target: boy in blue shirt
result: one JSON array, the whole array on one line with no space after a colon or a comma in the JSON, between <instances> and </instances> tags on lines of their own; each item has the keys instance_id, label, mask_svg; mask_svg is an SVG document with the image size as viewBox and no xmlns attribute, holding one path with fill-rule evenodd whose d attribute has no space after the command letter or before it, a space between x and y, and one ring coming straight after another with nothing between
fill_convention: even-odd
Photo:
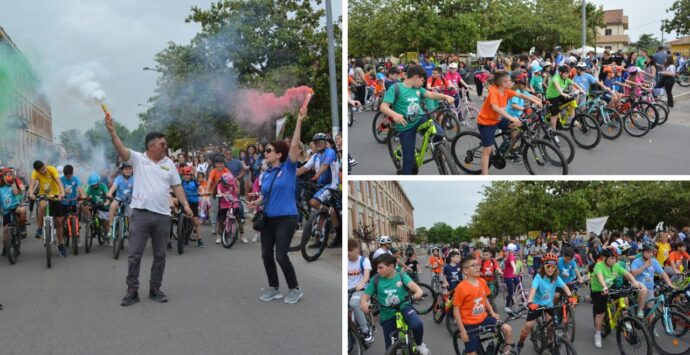
<instances>
[{"instance_id":1,"label":"boy in blue shirt","mask_svg":"<svg viewBox=\"0 0 690 355\"><path fill-rule=\"evenodd\" d=\"M182 180L181 184L193 214L194 229L198 247L203 249L204 244L199 231L200 222L198 217L199 195L200 184L193 178L193 167L185 167L181 170L182 176ZM243 235L242 240L243 243L247 243L247 241Z\"/></svg>"},{"instance_id":2,"label":"boy in blue shirt","mask_svg":"<svg viewBox=\"0 0 690 355\"><path fill-rule=\"evenodd\" d=\"M444 265L443 270L443 287L445 288L444 293L448 290L454 290L459 283L459 282L463 280L460 264L460 253L456 251L451 251L449 254L450 263Z\"/></svg>"},{"instance_id":3,"label":"boy in blue shirt","mask_svg":"<svg viewBox=\"0 0 690 355\"><path fill-rule=\"evenodd\" d=\"M74 176L74 169L72 165L65 165L63 169L63 174L60 178L63 185L65 194L64 198L61 202L62 211L59 215L60 217L55 216L55 222L56 228L63 228L65 217L70 211L76 211L79 200L80 197L84 197L84 192L81 187L81 180L76 176ZM81 239L78 237L78 246L81 247Z\"/></svg>"},{"instance_id":4,"label":"boy in blue shirt","mask_svg":"<svg viewBox=\"0 0 690 355\"><path fill-rule=\"evenodd\" d=\"M19 216L19 228L22 239L26 237L25 225L26 221L26 209L20 206L20 198L21 190L19 189L18 180L14 176L10 168L5 168L2 172L2 178L0 181L0 205L2 214L3 226L3 245L2 256L6 256L7 250L7 246L6 246L9 236L5 228L10 222L12 211L15 211Z\"/></svg>"},{"instance_id":5,"label":"boy in blue shirt","mask_svg":"<svg viewBox=\"0 0 690 355\"><path fill-rule=\"evenodd\" d=\"M111 187L106 196L112 201L109 212L109 225L112 225L113 220L120 203L130 205L134 179L132 175L133 171L132 165L124 161L120 166L121 174L115 178ZM109 231L108 239L112 239L112 231ZM116 192L115 198L113 200L113 193Z\"/></svg>"},{"instance_id":6,"label":"boy in blue shirt","mask_svg":"<svg viewBox=\"0 0 690 355\"><path fill-rule=\"evenodd\" d=\"M642 252L640 256L632 262L630 269L630 273L642 284L647 288L647 296L645 300L640 296L637 303L640 305L644 304L646 309L647 303L652 301L655 296L654 291L654 274L659 275L668 286L676 290L676 287L672 284L670 279L654 256L656 248L655 244L651 242L644 242L642 246ZM644 312L643 307L639 307L637 316L640 318L644 317Z\"/></svg>"}]
</instances>

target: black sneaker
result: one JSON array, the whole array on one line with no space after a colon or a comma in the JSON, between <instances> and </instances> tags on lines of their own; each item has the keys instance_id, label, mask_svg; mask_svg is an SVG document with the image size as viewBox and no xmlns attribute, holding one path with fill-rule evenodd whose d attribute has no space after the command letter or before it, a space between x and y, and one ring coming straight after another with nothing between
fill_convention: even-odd
<instances>
[{"instance_id":1,"label":"black sneaker","mask_svg":"<svg viewBox=\"0 0 690 355\"><path fill-rule=\"evenodd\" d=\"M172 244L169 240L167 244L167 249L168 251L172 251L173 247L172 249Z\"/></svg>"},{"instance_id":2,"label":"black sneaker","mask_svg":"<svg viewBox=\"0 0 690 355\"><path fill-rule=\"evenodd\" d=\"M2 252L2 254L0 256L4 257L7 256L7 252L6 248L3 247Z\"/></svg>"},{"instance_id":3,"label":"black sneaker","mask_svg":"<svg viewBox=\"0 0 690 355\"><path fill-rule=\"evenodd\" d=\"M332 242L328 244L328 248L339 248L342 246L342 242L341 238L336 238L336 239L332 241Z\"/></svg>"},{"instance_id":4,"label":"black sneaker","mask_svg":"<svg viewBox=\"0 0 690 355\"><path fill-rule=\"evenodd\" d=\"M67 257L67 254L65 246L63 244L59 244L58 247L59 252L62 257Z\"/></svg>"},{"instance_id":5,"label":"black sneaker","mask_svg":"<svg viewBox=\"0 0 690 355\"><path fill-rule=\"evenodd\" d=\"M136 303L140 301L140 299L136 290L128 290L127 294L125 296L122 300L120 305L125 307Z\"/></svg>"},{"instance_id":6,"label":"black sneaker","mask_svg":"<svg viewBox=\"0 0 690 355\"><path fill-rule=\"evenodd\" d=\"M168 302L168 300L166 296L160 289L155 288L150 290L149 295L149 299L159 302L163 303Z\"/></svg>"}]
</instances>

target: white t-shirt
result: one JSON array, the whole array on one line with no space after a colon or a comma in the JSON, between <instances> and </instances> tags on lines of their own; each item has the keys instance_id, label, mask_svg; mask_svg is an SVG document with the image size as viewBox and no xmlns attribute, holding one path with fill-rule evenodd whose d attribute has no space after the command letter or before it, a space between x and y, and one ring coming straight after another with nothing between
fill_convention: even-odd
<instances>
[{"instance_id":1,"label":"white t-shirt","mask_svg":"<svg viewBox=\"0 0 690 355\"><path fill-rule=\"evenodd\" d=\"M382 248L378 248L374 253L373 255L373 259L375 259L379 256L387 253L391 255L394 255L388 250L386 250Z\"/></svg>"},{"instance_id":2,"label":"white t-shirt","mask_svg":"<svg viewBox=\"0 0 690 355\"><path fill-rule=\"evenodd\" d=\"M130 158L128 162L132 164L135 177L132 198L131 207L137 209L144 209L164 215L170 215L170 195L169 191L171 186L181 185L181 181L180 177L173 161L165 157L157 163L152 162L144 153L137 152L130 149Z\"/></svg>"},{"instance_id":3,"label":"white t-shirt","mask_svg":"<svg viewBox=\"0 0 690 355\"><path fill-rule=\"evenodd\" d=\"M353 261L348 260L348 290L355 288L362 280L364 276L363 271L360 264L360 259L363 259L363 266L364 270L373 270L369 259L361 256L359 256L357 260Z\"/></svg>"},{"instance_id":4,"label":"white t-shirt","mask_svg":"<svg viewBox=\"0 0 690 355\"><path fill-rule=\"evenodd\" d=\"M672 65L667 66L665 70L663 71L671 73L675 75L676 71L676 69L675 65L671 64Z\"/></svg>"},{"instance_id":5,"label":"white t-shirt","mask_svg":"<svg viewBox=\"0 0 690 355\"><path fill-rule=\"evenodd\" d=\"M195 170L197 173L201 172L205 175L208 169L209 164L208 162L204 162L198 164Z\"/></svg>"}]
</instances>

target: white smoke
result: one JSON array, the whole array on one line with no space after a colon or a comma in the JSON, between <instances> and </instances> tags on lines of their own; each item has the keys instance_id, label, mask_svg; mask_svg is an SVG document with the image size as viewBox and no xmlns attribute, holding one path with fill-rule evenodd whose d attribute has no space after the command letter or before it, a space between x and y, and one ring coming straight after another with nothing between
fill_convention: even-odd
<instances>
[{"instance_id":1,"label":"white smoke","mask_svg":"<svg viewBox=\"0 0 690 355\"><path fill-rule=\"evenodd\" d=\"M106 93L102 88L100 83L95 79L94 69L98 69L99 65L95 63L89 63L89 64L72 67L68 72L68 76L65 83L67 88L70 93L76 96L87 104L100 103L104 101L106 97Z\"/></svg>"}]
</instances>

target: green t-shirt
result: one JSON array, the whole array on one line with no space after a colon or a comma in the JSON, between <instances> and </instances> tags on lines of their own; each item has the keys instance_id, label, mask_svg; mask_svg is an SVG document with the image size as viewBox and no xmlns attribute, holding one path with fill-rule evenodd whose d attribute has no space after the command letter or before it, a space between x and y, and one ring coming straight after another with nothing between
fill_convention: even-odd
<instances>
[{"instance_id":1,"label":"green t-shirt","mask_svg":"<svg viewBox=\"0 0 690 355\"><path fill-rule=\"evenodd\" d=\"M395 85L392 85L386 92L382 101L392 105L391 107L395 112L404 116L411 116L416 117L410 122L409 120L406 127L396 123L394 128L400 132L409 130L416 126L419 120L423 118L424 113L421 107L422 101L427 90L423 88L409 88L400 83L399 85L398 83L399 91L398 99L393 106L395 99Z\"/></svg>"},{"instance_id":2,"label":"green t-shirt","mask_svg":"<svg viewBox=\"0 0 690 355\"><path fill-rule=\"evenodd\" d=\"M545 95L547 99L552 99L560 95L559 91L555 88L555 83L558 83L562 91L566 89L570 85L574 83L570 78L562 79L561 74L556 74L550 81Z\"/></svg>"},{"instance_id":3,"label":"green t-shirt","mask_svg":"<svg viewBox=\"0 0 690 355\"><path fill-rule=\"evenodd\" d=\"M97 204L101 204L105 203L106 197L108 190L107 186L101 182L95 190L92 186L88 186L86 190L87 196L91 198L93 202ZM108 210L108 207L101 207L102 210Z\"/></svg>"},{"instance_id":4,"label":"green t-shirt","mask_svg":"<svg viewBox=\"0 0 690 355\"><path fill-rule=\"evenodd\" d=\"M405 273L396 272L393 278L387 278L379 276L378 289L376 292L377 300L382 306L391 306L399 304L404 300L408 293L405 286L413 280ZM395 318L395 309L387 308L382 307L380 313L380 318L381 322ZM365 293L370 296L374 296L374 282L370 282L365 290ZM403 308L407 306L409 302L404 302Z\"/></svg>"},{"instance_id":5,"label":"green t-shirt","mask_svg":"<svg viewBox=\"0 0 690 355\"><path fill-rule=\"evenodd\" d=\"M635 66L641 69L644 69L644 64L647 59L646 57L642 56L638 56L637 60L636 58Z\"/></svg>"},{"instance_id":6,"label":"green t-shirt","mask_svg":"<svg viewBox=\"0 0 690 355\"><path fill-rule=\"evenodd\" d=\"M596 262L591 279L591 288L592 292L601 292L603 289L603 285L601 285L597 276L598 274L602 274L606 284L606 286L610 288L617 276L623 275L627 271L617 263L610 268L606 266L605 261Z\"/></svg>"},{"instance_id":7,"label":"green t-shirt","mask_svg":"<svg viewBox=\"0 0 690 355\"><path fill-rule=\"evenodd\" d=\"M535 91L539 93L543 93L543 86L542 88L543 79L541 75L533 75L530 81L530 84Z\"/></svg>"}]
</instances>

